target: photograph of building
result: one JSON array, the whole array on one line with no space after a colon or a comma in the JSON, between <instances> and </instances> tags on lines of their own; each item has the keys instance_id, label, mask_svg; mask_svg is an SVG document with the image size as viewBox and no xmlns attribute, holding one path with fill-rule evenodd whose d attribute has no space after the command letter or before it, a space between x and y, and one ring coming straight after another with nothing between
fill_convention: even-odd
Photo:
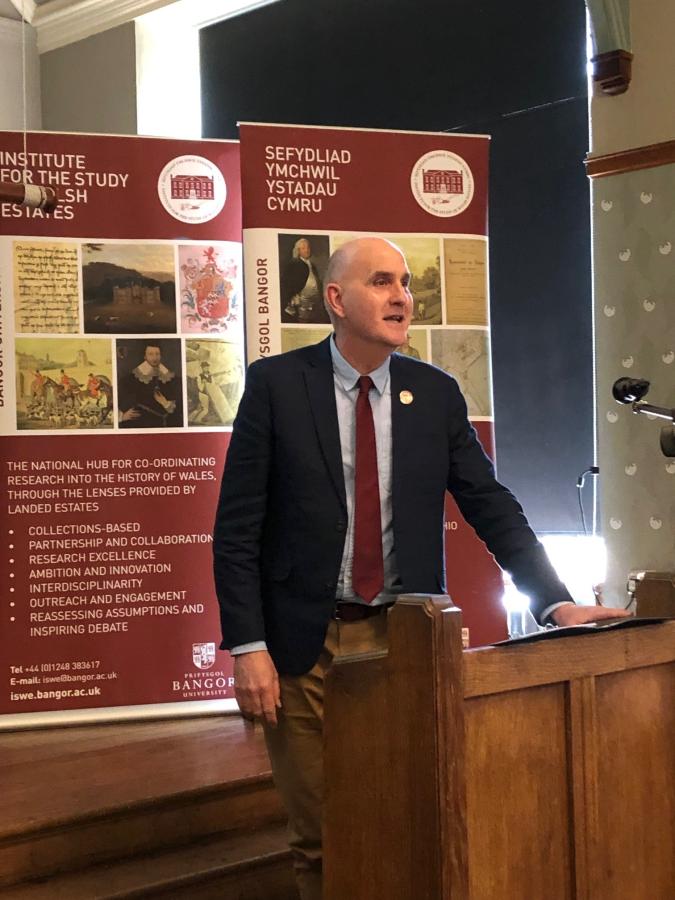
<instances>
[{"instance_id":1,"label":"photograph of building","mask_svg":"<svg viewBox=\"0 0 675 900\"><path fill-rule=\"evenodd\" d=\"M127 243L123 244L85 243L82 247L82 272L84 327L86 333L123 334L164 333L176 333L176 300L174 246L170 244Z\"/></svg>"}]
</instances>

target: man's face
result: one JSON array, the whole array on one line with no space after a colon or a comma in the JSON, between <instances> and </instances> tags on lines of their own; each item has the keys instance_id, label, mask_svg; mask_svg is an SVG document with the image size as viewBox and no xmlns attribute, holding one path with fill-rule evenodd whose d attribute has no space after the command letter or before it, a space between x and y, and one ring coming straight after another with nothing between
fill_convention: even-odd
<instances>
[{"instance_id":1,"label":"man's face","mask_svg":"<svg viewBox=\"0 0 675 900\"><path fill-rule=\"evenodd\" d=\"M345 336L379 344L393 350L405 342L412 315L413 300L409 287L410 275L405 258L398 249L387 242L379 239L364 239L339 278L340 292L337 304L341 330Z\"/></svg>"},{"instance_id":2,"label":"man's face","mask_svg":"<svg viewBox=\"0 0 675 900\"><path fill-rule=\"evenodd\" d=\"M158 367L161 362L161 351L159 347L150 345L145 348L145 361L154 368Z\"/></svg>"},{"instance_id":3,"label":"man's face","mask_svg":"<svg viewBox=\"0 0 675 900\"><path fill-rule=\"evenodd\" d=\"M301 240L298 245L298 254L301 258L305 259L309 259L311 255L311 248L310 243L306 240Z\"/></svg>"}]
</instances>

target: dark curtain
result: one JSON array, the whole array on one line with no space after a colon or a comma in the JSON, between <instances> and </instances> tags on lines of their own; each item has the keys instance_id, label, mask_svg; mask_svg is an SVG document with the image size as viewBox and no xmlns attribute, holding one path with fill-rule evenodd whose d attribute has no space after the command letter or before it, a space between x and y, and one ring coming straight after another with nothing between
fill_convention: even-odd
<instances>
[{"instance_id":1,"label":"dark curtain","mask_svg":"<svg viewBox=\"0 0 675 900\"><path fill-rule=\"evenodd\" d=\"M201 34L201 63L203 136L209 138L237 138L237 121L253 121L419 130L446 130L492 134L490 198L490 279L497 458L499 477L517 493L535 529L541 532L580 531L575 482L579 473L593 463L592 390L592 336L589 190L582 161L588 149L585 10L583 0L521 0L507 5L500 0L429 0L422 4L408 0L284 0L204 29Z\"/></svg>"}]
</instances>

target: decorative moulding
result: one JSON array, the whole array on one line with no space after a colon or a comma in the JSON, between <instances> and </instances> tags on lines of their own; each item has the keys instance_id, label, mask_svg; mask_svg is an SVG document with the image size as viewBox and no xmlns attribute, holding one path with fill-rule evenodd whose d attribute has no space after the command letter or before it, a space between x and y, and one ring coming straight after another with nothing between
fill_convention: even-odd
<instances>
[{"instance_id":1,"label":"decorative moulding","mask_svg":"<svg viewBox=\"0 0 675 900\"><path fill-rule=\"evenodd\" d=\"M50 0L46 4L36 7L32 22L38 32L38 51L42 53L62 47L114 27L122 25L167 7L175 7L172 21L181 22L184 27L201 28L242 12L264 6L280 0Z\"/></svg>"},{"instance_id":2,"label":"decorative moulding","mask_svg":"<svg viewBox=\"0 0 675 900\"><path fill-rule=\"evenodd\" d=\"M86 38L95 34L131 21L138 17L170 4L176 0L74 0L50 0L50 2L36 8L31 22L37 30L39 52L44 53Z\"/></svg>"},{"instance_id":3,"label":"decorative moulding","mask_svg":"<svg viewBox=\"0 0 675 900\"><path fill-rule=\"evenodd\" d=\"M611 95L623 94L627 90L631 80L633 54L623 49L617 49L592 56L590 61L592 69L592 77L593 81L603 93Z\"/></svg>"},{"instance_id":4,"label":"decorative moulding","mask_svg":"<svg viewBox=\"0 0 675 900\"><path fill-rule=\"evenodd\" d=\"M585 163L588 177L599 177L620 174L641 169L651 168L675 163L675 140L642 147L629 149L615 153L593 157L587 157Z\"/></svg>"},{"instance_id":5,"label":"decorative moulding","mask_svg":"<svg viewBox=\"0 0 675 900\"><path fill-rule=\"evenodd\" d=\"M17 11L17 12L26 22L31 23L35 14L36 6L34 0L10 0L10 1Z\"/></svg>"}]
</instances>

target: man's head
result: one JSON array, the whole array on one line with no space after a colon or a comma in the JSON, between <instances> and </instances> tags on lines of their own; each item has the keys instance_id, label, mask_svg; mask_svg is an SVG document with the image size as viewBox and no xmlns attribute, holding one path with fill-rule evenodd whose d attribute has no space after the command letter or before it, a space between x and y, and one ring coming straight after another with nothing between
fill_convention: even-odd
<instances>
[{"instance_id":1,"label":"man's head","mask_svg":"<svg viewBox=\"0 0 675 900\"><path fill-rule=\"evenodd\" d=\"M151 344L146 344L144 352L144 359L151 367L156 368L161 364L161 350L159 346Z\"/></svg>"},{"instance_id":2,"label":"man's head","mask_svg":"<svg viewBox=\"0 0 675 900\"><path fill-rule=\"evenodd\" d=\"M301 238L295 242L292 254L294 259L295 258L309 259L311 255L311 246L309 241L305 238Z\"/></svg>"},{"instance_id":3,"label":"man's head","mask_svg":"<svg viewBox=\"0 0 675 900\"><path fill-rule=\"evenodd\" d=\"M380 238L359 238L346 243L331 256L326 273L324 293L325 303L339 343L347 342L352 345L391 352L405 341L412 314L413 302L409 287L411 277L404 255L395 244Z\"/></svg>"}]
</instances>

